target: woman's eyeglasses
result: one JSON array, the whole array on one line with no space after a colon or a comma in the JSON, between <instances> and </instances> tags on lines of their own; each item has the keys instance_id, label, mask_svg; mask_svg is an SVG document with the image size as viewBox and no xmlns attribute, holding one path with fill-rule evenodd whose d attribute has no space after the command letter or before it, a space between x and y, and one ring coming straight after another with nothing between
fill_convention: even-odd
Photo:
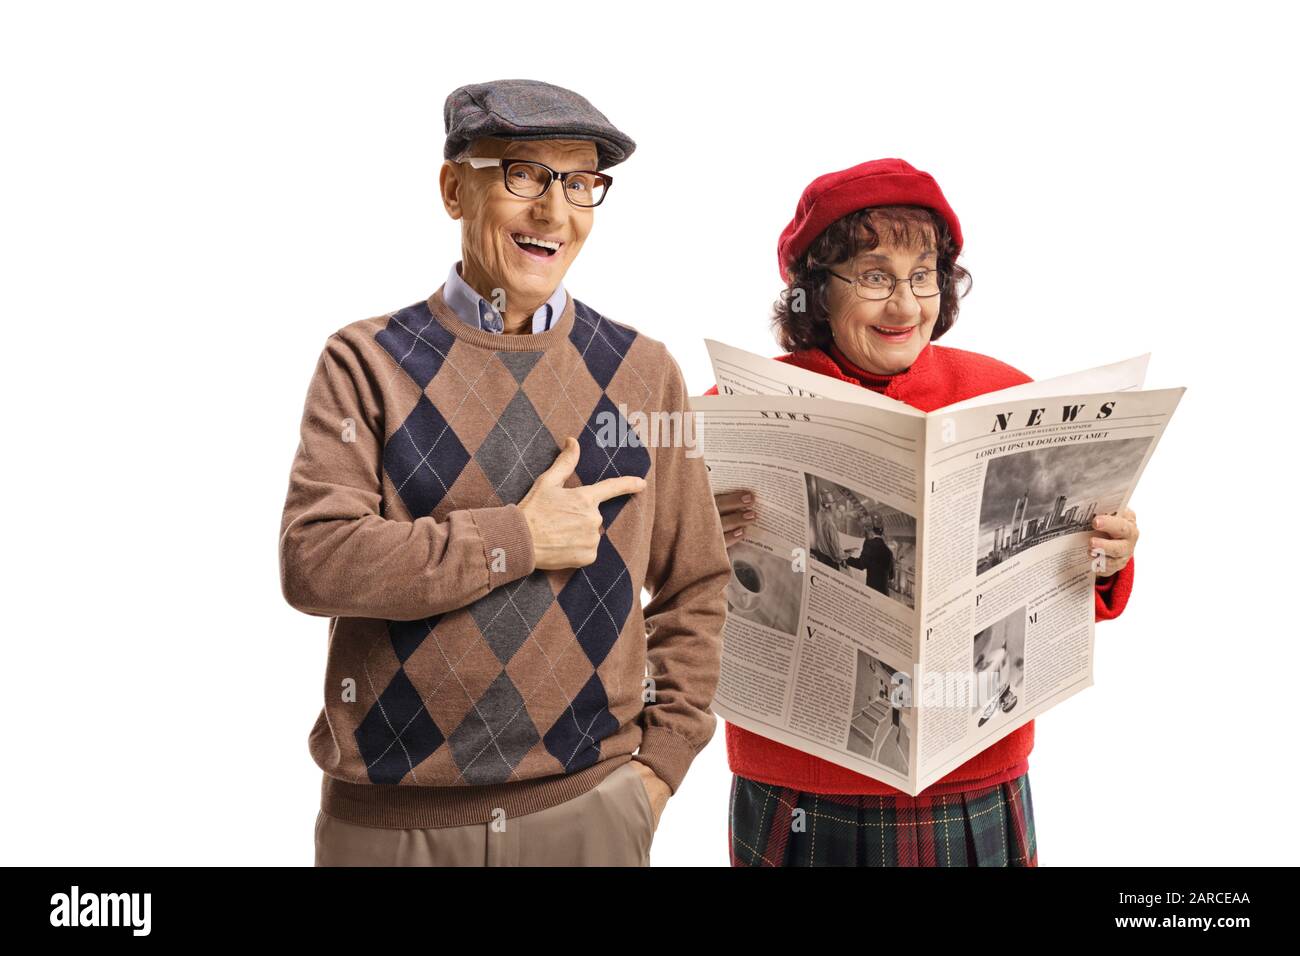
<instances>
[{"instance_id":1,"label":"woman's eyeglasses","mask_svg":"<svg viewBox=\"0 0 1300 956\"><path fill-rule=\"evenodd\" d=\"M851 279L830 270L830 274L841 280L854 286L855 293L861 298L869 300L885 300L893 295L899 278L889 273L878 270L872 270ZM943 273L935 268L915 271L908 278L913 294L919 298L931 297L943 291L945 280Z\"/></svg>"},{"instance_id":2,"label":"woman's eyeglasses","mask_svg":"<svg viewBox=\"0 0 1300 956\"><path fill-rule=\"evenodd\" d=\"M569 203L580 208L596 207L602 202L612 182L612 176L595 171L585 170L561 172L535 161L494 158L468 158L463 160L476 169L498 166L502 168L504 184L509 192L521 198L536 199L546 194L554 180L559 180L564 187L564 196Z\"/></svg>"}]
</instances>

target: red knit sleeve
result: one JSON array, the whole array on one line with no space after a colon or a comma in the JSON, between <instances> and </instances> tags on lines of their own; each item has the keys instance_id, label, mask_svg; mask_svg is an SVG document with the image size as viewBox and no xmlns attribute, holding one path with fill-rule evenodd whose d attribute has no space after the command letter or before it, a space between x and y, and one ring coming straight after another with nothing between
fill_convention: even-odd
<instances>
[{"instance_id":1,"label":"red knit sleeve","mask_svg":"<svg viewBox=\"0 0 1300 956\"><path fill-rule=\"evenodd\" d=\"M1128 602L1133 585L1135 556L1130 556L1128 563L1119 571L1105 578L1097 578L1095 590L1096 621L1110 620L1120 615Z\"/></svg>"}]
</instances>

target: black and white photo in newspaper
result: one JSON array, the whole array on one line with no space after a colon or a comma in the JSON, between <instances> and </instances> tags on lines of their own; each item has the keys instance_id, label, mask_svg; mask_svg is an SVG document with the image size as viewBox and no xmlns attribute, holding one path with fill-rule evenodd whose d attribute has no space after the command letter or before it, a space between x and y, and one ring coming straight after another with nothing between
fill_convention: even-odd
<instances>
[{"instance_id":1,"label":"black and white photo in newspaper","mask_svg":"<svg viewBox=\"0 0 1300 956\"><path fill-rule=\"evenodd\" d=\"M1096 567L1090 548L1092 518L1125 508L1185 389L1150 391L1130 390L1006 401L994 393L974 408L936 410L927 416L924 506L927 534L922 547L925 568L918 669L914 686L920 702L920 790L1038 715L1092 684Z\"/></svg>"}]
</instances>

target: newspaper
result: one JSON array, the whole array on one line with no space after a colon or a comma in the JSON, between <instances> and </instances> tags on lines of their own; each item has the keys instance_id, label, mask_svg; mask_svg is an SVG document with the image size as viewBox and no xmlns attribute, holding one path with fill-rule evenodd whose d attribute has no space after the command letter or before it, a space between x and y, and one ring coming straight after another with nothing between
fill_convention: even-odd
<instances>
[{"instance_id":1,"label":"newspaper","mask_svg":"<svg viewBox=\"0 0 1300 956\"><path fill-rule=\"evenodd\" d=\"M748 488L756 494L757 523L730 550L732 566L721 676L712 709L727 721L915 795L1007 734L1093 683L1094 589L1099 559L1090 552L1091 518L1124 509L1185 389L1142 390L1150 353L1111 365L993 392L928 413L857 386L707 339L720 395L691 398L699 449L707 463L714 494Z\"/></svg>"}]
</instances>

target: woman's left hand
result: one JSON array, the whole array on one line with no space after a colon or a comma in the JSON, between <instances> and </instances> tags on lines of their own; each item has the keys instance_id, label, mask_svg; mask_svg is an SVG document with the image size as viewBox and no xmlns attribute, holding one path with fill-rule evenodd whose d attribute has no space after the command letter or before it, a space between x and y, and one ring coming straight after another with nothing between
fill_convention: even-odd
<instances>
[{"instance_id":1,"label":"woman's left hand","mask_svg":"<svg viewBox=\"0 0 1300 956\"><path fill-rule=\"evenodd\" d=\"M1127 565L1133 554L1139 535L1135 512L1131 509L1125 509L1122 513L1096 516L1093 525L1098 534L1091 539L1091 548L1095 551L1100 548L1104 555L1104 567L1097 567L1097 576L1103 577L1109 576L1119 571Z\"/></svg>"}]
</instances>

